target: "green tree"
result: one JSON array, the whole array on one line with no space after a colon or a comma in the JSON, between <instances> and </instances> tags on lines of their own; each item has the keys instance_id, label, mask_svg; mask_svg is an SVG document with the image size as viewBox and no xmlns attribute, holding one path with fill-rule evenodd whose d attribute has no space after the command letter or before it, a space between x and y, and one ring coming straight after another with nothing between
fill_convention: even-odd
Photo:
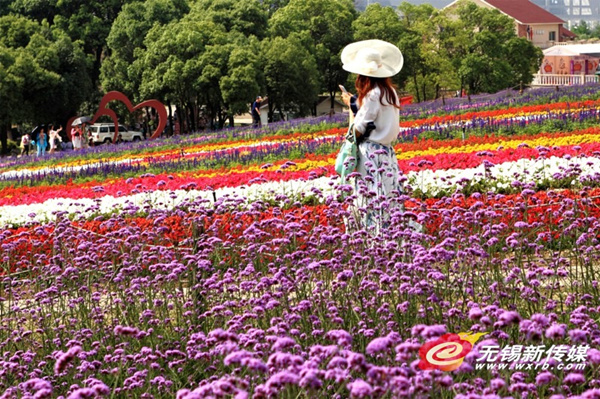
<instances>
[{"instance_id":1,"label":"green tree","mask_svg":"<svg viewBox=\"0 0 600 399\"><path fill-rule=\"evenodd\" d=\"M285 38L295 33L307 33L303 37L309 38L310 45L308 47L316 60L320 90L328 93L332 99L332 108L334 103L334 94L339 90L338 85L345 82L347 74L342 68L340 57L341 50L352 41L352 23L357 16L352 1L348 0L290 0L286 6L277 10L270 20L270 30L272 37L281 37ZM316 97L311 100L316 103Z\"/></svg>"},{"instance_id":2,"label":"green tree","mask_svg":"<svg viewBox=\"0 0 600 399\"><path fill-rule=\"evenodd\" d=\"M7 4L6 8L14 13L42 22L44 19L52 22L56 12L56 8L57 0L20 0L6 1L4 2L0 0L0 15L2 15L2 2Z\"/></svg>"},{"instance_id":3,"label":"green tree","mask_svg":"<svg viewBox=\"0 0 600 399\"><path fill-rule=\"evenodd\" d=\"M289 0L263 0L262 3L263 5L266 9L269 15L270 16L279 9L285 7L289 2Z\"/></svg>"},{"instance_id":4,"label":"green tree","mask_svg":"<svg viewBox=\"0 0 600 399\"><path fill-rule=\"evenodd\" d=\"M93 63L90 73L95 85L99 83L100 69L102 61L106 48L106 40L111 29L112 23L117 17L123 6L132 0L56 0L56 14L54 18L54 23L68 34L72 40L80 40L83 44L83 50L93 59Z\"/></svg>"},{"instance_id":5,"label":"green tree","mask_svg":"<svg viewBox=\"0 0 600 399\"><path fill-rule=\"evenodd\" d=\"M179 19L188 12L189 8L185 0L150 0L144 2L138 1L125 5L112 25L110 32L107 38L107 45L110 55L103 60L101 68L101 83L104 91L118 90L124 93L136 101L142 101L139 91L142 70L133 66L137 58L135 53L142 54L144 49L146 36L153 26L163 27L172 21Z\"/></svg>"},{"instance_id":6,"label":"green tree","mask_svg":"<svg viewBox=\"0 0 600 399\"><path fill-rule=\"evenodd\" d=\"M248 111L248 105L254 97L254 93L260 93L264 84L264 76L262 72L263 62L260 57L260 41L251 38L246 44L242 39L233 47L229 56L227 68L228 74L224 76L220 79L220 87L223 98L223 102L227 105L229 111L228 116L232 119L234 115L244 113Z\"/></svg>"},{"instance_id":7,"label":"green tree","mask_svg":"<svg viewBox=\"0 0 600 399\"><path fill-rule=\"evenodd\" d=\"M534 74L538 72L544 57L544 55L541 49L531 44L527 39L516 37L507 41L504 46L506 54L506 59L511 69L511 76L510 81L513 86L517 85L521 86L530 83L533 79Z\"/></svg>"},{"instance_id":8,"label":"green tree","mask_svg":"<svg viewBox=\"0 0 600 399\"><path fill-rule=\"evenodd\" d=\"M269 119L272 120L274 111L278 111L282 119L284 118L283 110L291 111L301 116L309 114L314 104L314 100L317 96L319 86L317 70L318 67L314 57L304 45L305 40L295 33L285 38L277 37L263 41L263 49L264 71L269 101Z\"/></svg>"},{"instance_id":9,"label":"green tree","mask_svg":"<svg viewBox=\"0 0 600 399\"><path fill-rule=\"evenodd\" d=\"M242 1L240 0L200 0L194 6L193 12L199 15L203 21L209 21L221 26L228 32L238 32L248 37L255 36L261 39L267 34L267 14L265 10L257 0Z\"/></svg>"},{"instance_id":10,"label":"green tree","mask_svg":"<svg viewBox=\"0 0 600 399\"><path fill-rule=\"evenodd\" d=\"M33 124L58 121L63 123L69 116L73 115L83 100L87 91L91 90L91 82L87 73L87 60L81 48L75 43L60 29L50 28L47 23L40 24L24 17L11 15L0 18L0 104L0 138L3 144L3 151L6 151L6 127L13 123L24 123Z\"/></svg>"},{"instance_id":11,"label":"green tree","mask_svg":"<svg viewBox=\"0 0 600 399\"><path fill-rule=\"evenodd\" d=\"M364 12L360 14L352 24L354 35L354 40L358 41L362 40L377 39L386 41L392 43L397 44L402 36L406 31L405 27L399 17L398 13L391 7L384 7L377 3L368 6Z\"/></svg>"},{"instance_id":12,"label":"green tree","mask_svg":"<svg viewBox=\"0 0 600 399\"><path fill-rule=\"evenodd\" d=\"M0 16L4 16L9 14L10 10L11 0L0 0Z\"/></svg>"},{"instance_id":13,"label":"green tree","mask_svg":"<svg viewBox=\"0 0 600 399\"><path fill-rule=\"evenodd\" d=\"M144 42L148 50L139 49L139 61L135 61L133 67L141 72L140 93L145 96L153 95L175 103L182 116L191 130L199 126L199 113L206 115L213 127L222 127L228 118L232 121L234 114L247 111L249 102L259 91L263 79L258 57L260 52L259 37L265 34L266 12L257 1L229 0L203 0L194 4L187 16L164 27L151 29Z\"/></svg>"},{"instance_id":14,"label":"green tree","mask_svg":"<svg viewBox=\"0 0 600 399\"><path fill-rule=\"evenodd\" d=\"M406 83L405 88L416 96L417 102L439 97L442 90L456 85L453 71L447 50L440 39L440 35L446 28L448 21L440 12L428 4L424 4L416 6L404 2L398 9L405 33L401 36L398 46L403 52L405 60L405 66L397 78L399 84Z\"/></svg>"},{"instance_id":15,"label":"green tree","mask_svg":"<svg viewBox=\"0 0 600 399\"><path fill-rule=\"evenodd\" d=\"M591 37L592 33L591 29L590 28L585 20L581 20L572 30L572 32L576 34L578 37L583 39Z\"/></svg>"},{"instance_id":16,"label":"green tree","mask_svg":"<svg viewBox=\"0 0 600 399\"><path fill-rule=\"evenodd\" d=\"M206 47L211 39L211 35L222 35L223 31L216 25L208 23L203 26L200 22L185 18L179 21L174 21L164 27L156 25L147 35L145 45L147 49L141 50L132 68L138 69L141 75L140 96L144 98L154 98L165 99L176 104L180 117L184 121L191 124L194 129L197 125L197 114L199 105L200 87L199 77L202 73L199 55L204 53Z\"/></svg>"},{"instance_id":17,"label":"green tree","mask_svg":"<svg viewBox=\"0 0 600 399\"><path fill-rule=\"evenodd\" d=\"M513 21L508 17L495 10L486 9L469 2L464 2L455 10L448 10L459 18L453 18L449 16L445 31L440 37L461 82L461 88L466 87L470 93L493 92L509 87L517 86L522 79L528 79L523 83L530 83L528 77L531 72L539 67L539 53L529 41L517 40ZM511 50L519 49L519 53L509 54Z\"/></svg>"}]
</instances>

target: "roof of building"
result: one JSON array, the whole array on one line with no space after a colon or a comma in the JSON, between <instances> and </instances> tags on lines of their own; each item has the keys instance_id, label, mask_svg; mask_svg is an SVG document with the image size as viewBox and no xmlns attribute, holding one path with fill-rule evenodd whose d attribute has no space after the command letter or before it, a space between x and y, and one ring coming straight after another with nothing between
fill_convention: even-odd
<instances>
[{"instance_id":1,"label":"roof of building","mask_svg":"<svg viewBox=\"0 0 600 399\"><path fill-rule=\"evenodd\" d=\"M318 97L317 104L319 105L323 103L328 101L330 102L331 100L331 96L327 95L319 95ZM334 98L334 101L338 104L344 107L346 107L346 105L341 101L336 98Z\"/></svg>"},{"instance_id":2,"label":"roof of building","mask_svg":"<svg viewBox=\"0 0 600 399\"><path fill-rule=\"evenodd\" d=\"M537 24L552 23L563 24L565 21L528 0L479 0L484 3L511 17L521 24ZM456 0L446 7L450 7L461 0Z\"/></svg>"},{"instance_id":3,"label":"roof of building","mask_svg":"<svg viewBox=\"0 0 600 399\"><path fill-rule=\"evenodd\" d=\"M560 26L560 33L561 37L568 39L574 39L578 36L563 26Z\"/></svg>"},{"instance_id":4,"label":"roof of building","mask_svg":"<svg viewBox=\"0 0 600 399\"><path fill-rule=\"evenodd\" d=\"M560 55L571 56L581 55L596 56L594 57L600 56L600 43L593 44L579 44L557 45L549 48L543 51L545 56L556 56Z\"/></svg>"}]
</instances>

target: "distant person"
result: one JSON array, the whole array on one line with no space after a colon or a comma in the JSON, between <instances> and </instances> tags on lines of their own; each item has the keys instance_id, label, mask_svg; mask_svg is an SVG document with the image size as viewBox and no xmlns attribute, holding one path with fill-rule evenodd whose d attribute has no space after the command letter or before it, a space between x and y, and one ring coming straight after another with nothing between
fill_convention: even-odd
<instances>
[{"instance_id":1,"label":"distant person","mask_svg":"<svg viewBox=\"0 0 600 399\"><path fill-rule=\"evenodd\" d=\"M21 148L21 156L26 155L28 156L29 154L30 149L31 139L28 133L25 133L21 138L20 146Z\"/></svg>"},{"instance_id":2,"label":"distant person","mask_svg":"<svg viewBox=\"0 0 600 399\"><path fill-rule=\"evenodd\" d=\"M91 129L89 125L84 124L82 128L83 133L82 138L82 143L84 143L86 147L93 147L94 143L93 138L91 133Z\"/></svg>"},{"instance_id":3,"label":"distant person","mask_svg":"<svg viewBox=\"0 0 600 399\"><path fill-rule=\"evenodd\" d=\"M255 102L253 102L251 109L252 116L253 122L253 127L261 127L262 125L260 111L260 107L262 102L262 98L261 96L257 96Z\"/></svg>"},{"instance_id":4,"label":"distant person","mask_svg":"<svg viewBox=\"0 0 600 399\"><path fill-rule=\"evenodd\" d=\"M44 128L43 127L38 135L38 138L36 142L37 146L37 155L38 157L43 156L45 155L47 146L48 140L46 132Z\"/></svg>"},{"instance_id":5,"label":"distant person","mask_svg":"<svg viewBox=\"0 0 600 399\"><path fill-rule=\"evenodd\" d=\"M72 127L71 132L71 137L73 148L74 150L78 150L82 148L82 138L81 125L76 126Z\"/></svg>"},{"instance_id":6,"label":"distant person","mask_svg":"<svg viewBox=\"0 0 600 399\"><path fill-rule=\"evenodd\" d=\"M62 138L59 133L63 129L62 126L57 130L54 129L54 125L51 125L51 128L49 132L49 140L50 148L49 153L54 153L58 146L58 142L62 143Z\"/></svg>"}]
</instances>

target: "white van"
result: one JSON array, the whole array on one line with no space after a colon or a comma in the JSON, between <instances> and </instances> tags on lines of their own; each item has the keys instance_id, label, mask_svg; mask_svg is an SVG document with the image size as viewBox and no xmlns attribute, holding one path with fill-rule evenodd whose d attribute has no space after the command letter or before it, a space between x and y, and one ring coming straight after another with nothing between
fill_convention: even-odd
<instances>
[{"instance_id":1,"label":"white van","mask_svg":"<svg viewBox=\"0 0 600 399\"><path fill-rule=\"evenodd\" d=\"M110 123L97 123L90 126L89 127L92 139L95 144L102 143L112 143L114 138L115 130L114 124ZM142 132L127 130L123 125L119 125L118 132L121 141L139 141L143 140L143 134Z\"/></svg>"}]
</instances>

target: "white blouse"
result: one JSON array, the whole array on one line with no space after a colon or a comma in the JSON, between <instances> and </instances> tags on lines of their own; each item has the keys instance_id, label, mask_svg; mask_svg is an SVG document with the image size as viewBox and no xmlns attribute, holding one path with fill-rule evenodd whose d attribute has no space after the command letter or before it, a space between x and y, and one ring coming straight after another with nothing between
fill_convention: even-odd
<instances>
[{"instance_id":1,"label":"white blouse","mask_svg":"<svg viewBox=\"0 0 600 399\"><path fill-rule=\"evenodd\" d=\"M360 133L365 132L366 128L368 122L374 122L376 128L370 134L368 140L385 145L389 145L397 139L399 134L399 109L388 103L384 96L383 101L384 105L381 104L380 99L381 91L379 87L375 87L365 96L355 117L354 122L355 127ZM396 103L398 103L397 93L394 92L396 99Z\"/></svg>"},{"instance_id":2,"label":"white blouse","mask_svg":"<svg viewBox=\"0 0 600 399\"><path fill-rule=\"evenodd\" d=\"M62 139L60 135L59 136L59 131L55 130L50 130L49 134L49 138L52 140L56 139L57 137L62 143Z\"/></svg>"}]
</instances>

